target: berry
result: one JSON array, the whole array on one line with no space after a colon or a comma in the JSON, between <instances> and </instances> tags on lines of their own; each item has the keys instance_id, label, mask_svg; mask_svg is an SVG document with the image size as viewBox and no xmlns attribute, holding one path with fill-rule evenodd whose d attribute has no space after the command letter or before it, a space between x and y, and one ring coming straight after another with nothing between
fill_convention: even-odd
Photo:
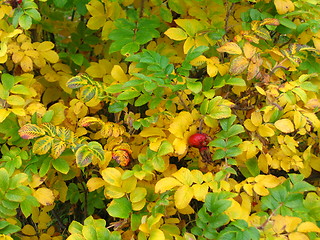
<instances>
[{"instance_id":1,"label":"berry","mask_svg":"<svg viewBox=\"0 0 320 240\"><path fill-rule=\"evenodd\" d=\"M207 145L210 141L210 137L207 134L203 133L196 133L192 135L191 135L188 141L189 145L193 147L195 147L201 149L207 147Z\"/></svg>"}]
</instances>

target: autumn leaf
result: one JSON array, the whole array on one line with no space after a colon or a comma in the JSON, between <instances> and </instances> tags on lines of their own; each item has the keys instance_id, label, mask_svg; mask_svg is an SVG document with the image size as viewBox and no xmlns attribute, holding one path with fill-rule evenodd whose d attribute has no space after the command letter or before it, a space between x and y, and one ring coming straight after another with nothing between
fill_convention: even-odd
<instances>
[{"instance_id":1,"label":"autumn leaf","mask_svg":"<svg viewBox=\"0 0 320 240\"><path fill-rule=\"evenodd\" d=\"M285 14L289 12L293 12L295 8L293 2L290 0L274 0L274 3L276 7L278 13L281 14Z\"/></svg>"},{"instance_id":2,"label":"autumn leaf","mask_svg":"<svg viewBox=\"0 0 320 240\"><path fill-rule=\"evenodd\" d=\"M221 52L225 52L231 54L238 54L236 55L242 54L242 50L237 43L233 42L228 42L221 46L222 47L217 48L217 51Z\"/></svg>"},{"instance_id":3,"label":"autumn leaf","mask_svg":"<svg viewBox=\"0 0 320 240\"><path fill-rule=\"evenodd\" d=\"M42 205L47 206L52 205L54 202L55 198L53 193L52 190L51 190L47 188L43 187L36 190L33 195Z\"/></svg>"},{"instance_id":4,"label":"autumn leaf","mask_svg":"<svg viewBox=\"0 0 320 240\"><path fill-rule=\"evenodd\" d=\"M286 133L290 133L294 131L295 130L294 127L293 123L288 119L281 119L279 120L274 123L276 128L282 132Z\"/></svg>"}]
</instances>

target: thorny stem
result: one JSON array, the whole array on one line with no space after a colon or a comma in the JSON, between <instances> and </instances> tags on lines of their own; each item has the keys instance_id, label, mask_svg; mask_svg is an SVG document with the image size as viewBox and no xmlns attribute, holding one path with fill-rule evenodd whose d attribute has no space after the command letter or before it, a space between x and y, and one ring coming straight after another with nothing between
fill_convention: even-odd
<instances>
[{"instance_id":1,"label":"thorny stem","mask_svg":"<svg viewBox=\"0 0 320 240\"><path fill-rule=\"evenodd\" d=\"M262 230L266 227L267 224L276 213L279 208L284 204L282 203L280 203L277 207L277 208L273 210L269 217L268 217L264 223L257 227L257 229Z\"/></svg>"}]
</instances>

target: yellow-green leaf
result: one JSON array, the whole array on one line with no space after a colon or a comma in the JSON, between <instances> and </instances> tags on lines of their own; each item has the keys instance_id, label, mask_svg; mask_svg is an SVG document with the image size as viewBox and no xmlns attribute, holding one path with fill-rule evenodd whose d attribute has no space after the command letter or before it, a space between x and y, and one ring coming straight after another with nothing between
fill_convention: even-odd
<instances>
[{"instance_id":1,"label":"yellow-green leaf","mask_svg":"<svg viewBox=\"0 0 320 240\"><path fill-rule=\"evenodd\" d=\"M141 187L138 187L134 189L130 194L130 201L133 203L139 202L140 201L145 198L145 197L147 194L147 190L145 188Z\"/></svg>"},{"instance_id":2,"label":"yellow-green leaf","mask_svg":"<svg viewBox=\"0 0 320 240\"><path fill-rule=\"evenodd\" d=\"M170 28L163 34L165 34L170 38L177 41L185 40L188 37L185 31L180 28Z\"/></svg>"},{"instance_id":3,"label":"yellow-green leaf","mask_svg":"<svg viewBox=\"0 0 320 240\"><path fill-rule=\"evenodd\" d=\"M41 155L45 154L49 151L52 146L52 144L54 139L52 137L48 136L44 136L38 139L37 139L33 145L33 150L32 148L33 153Z\"/></svg>"},{"instance_id":4,"label":"yellow-green leaf","mask_svg":"<svg viewBox=\"0 0 320 240\"><path fill-rule=\"evenodd\" d=\"M109 167L111 168L107 168L103 170L102 170L101 174L104 180L105 181L109 184L114 186L121 187L122 180L121 179L121 173L118 169Z\"/></svg>"},{"instance_id":5,"label":"yellow-green leaf","mask_svg":"<svg viewBox=\"0 0 320 240\"><path fill-rule=\"evenodd\" d=\"M163 232L164 231L162 231L159 229L153 229L151 232L150 237L147 239L152 240L165 240L165 236Z\"/></svg>"}]
</instances>

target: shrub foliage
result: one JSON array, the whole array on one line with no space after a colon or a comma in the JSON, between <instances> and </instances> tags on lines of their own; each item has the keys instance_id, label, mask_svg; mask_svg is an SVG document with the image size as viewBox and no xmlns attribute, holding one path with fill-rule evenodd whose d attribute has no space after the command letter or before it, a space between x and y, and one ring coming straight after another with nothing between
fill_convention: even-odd
<instances>
[{"instance_id":1,"label":"shrub foliage","mask_svg":"<svg viewBox=\"0 0 320 240\"><path fill-rule=\"evenodd\" d=\"M320 7L318 0L40 0L0 0L0 137L1 148L0 171L0 239L43 239L93 240L97 239L182 240L202 239L235 240L264 239L315 240L320 238L320 212L319 189L320 155L319 137ZM208 146L192 147L187 140L196 133L204 134Z\"/></svg>"}]
</instances>

